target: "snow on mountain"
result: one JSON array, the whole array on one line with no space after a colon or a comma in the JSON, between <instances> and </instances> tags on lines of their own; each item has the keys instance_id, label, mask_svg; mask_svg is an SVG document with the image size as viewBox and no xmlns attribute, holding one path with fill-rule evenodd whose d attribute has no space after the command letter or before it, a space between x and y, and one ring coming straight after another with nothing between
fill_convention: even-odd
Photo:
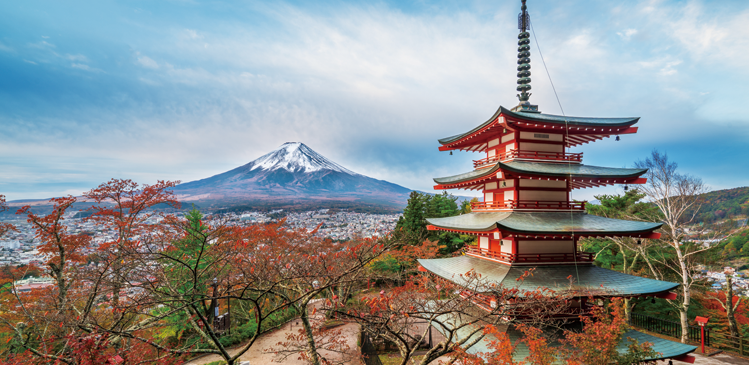
<instances>
[{"instance_id":1,"label":"snow on mountain","mask_svg":"<svg viewBox=\"0 0 749 365\"><path fill-rule=\"evenodd\" d=\"M290 204L332 204L337 201L337 204L371 204L383 206L400 207L405 205L411 190L396 184L355 173L320 155L304 144L297 142L289 142L251 162L228 171L203 179L177 185L173 190L181 201L222 206L262 204L264 206Z\"/></svg>"},{"instance_id":2,"label":"snow on mountain","mask_svg":"<svg viewBox=\"0 0 749 365\"><path fill-rule=\"evenodd\" d=\"M303 172L308 173L323 170L330 170L353 175L358 175L319 154L301 142L287 142L275 150L255 160L248 165L250 171L258 169L266 171L270 171L282 169L292 172Z\"/></svg>"}]
</instances>

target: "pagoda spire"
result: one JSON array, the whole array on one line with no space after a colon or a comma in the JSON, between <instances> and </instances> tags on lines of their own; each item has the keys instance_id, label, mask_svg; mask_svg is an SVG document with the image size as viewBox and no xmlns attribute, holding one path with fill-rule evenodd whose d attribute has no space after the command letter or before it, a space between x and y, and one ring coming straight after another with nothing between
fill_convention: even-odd
<instances>
[{"instance_id":1,"label":"pagoda spire","mask_svg":"<svg viewBox=\"0 0 749 365\"><path fill-rule=\"evenodd\" d=\"M518 27L520 32L518 36L518 64L517 83L518 85L516 90L521 93L517 95L520 102L518 106L512 110L516 111L537 112L537 105L531 105L529 101L531 87L530 56L530 34L528 31L530 28L530 19L527 11L526 0L522 0L521 12L518 16Z\"/></svg>"}]
</instances>

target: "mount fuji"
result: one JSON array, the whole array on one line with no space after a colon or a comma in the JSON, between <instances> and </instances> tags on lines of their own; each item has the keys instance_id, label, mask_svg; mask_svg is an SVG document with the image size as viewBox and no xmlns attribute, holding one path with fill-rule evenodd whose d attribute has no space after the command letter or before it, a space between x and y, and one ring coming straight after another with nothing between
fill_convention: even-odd
<instances>
[{"instance_id":1,"label":"mount fuji","mask_svg":"<svg viewBox=\"0 0 749 365\"><path fill-rule=\"evenodd\" d=\"M368 177L354 172L326 158L300 142L287 142L275 150L247 164L208 178L177 185L173 191L179 200L185 202L202 202L214 207L246 205L285 206L296 204L327 206L333 206L335 202L396 207L404 207L411 190L396 184Z\"/></svg>"}]
</instances>

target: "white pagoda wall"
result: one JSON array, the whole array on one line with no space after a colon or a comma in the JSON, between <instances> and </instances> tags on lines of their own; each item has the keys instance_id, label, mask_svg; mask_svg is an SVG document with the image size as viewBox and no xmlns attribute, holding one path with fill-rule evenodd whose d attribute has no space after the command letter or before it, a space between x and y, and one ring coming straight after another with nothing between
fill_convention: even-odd
<instances>
[{"instance_id":1,"label":"white pagoda wall","mask_svg":"<svg viewBox=\"0 0 749 365\"><path fill-rule=\"evenodd\" d=\"M524 190L520 189L519 192L519 200L524 201L567 201L567 191L551 191L529 190Z\"/></svg>"}]
</instances>

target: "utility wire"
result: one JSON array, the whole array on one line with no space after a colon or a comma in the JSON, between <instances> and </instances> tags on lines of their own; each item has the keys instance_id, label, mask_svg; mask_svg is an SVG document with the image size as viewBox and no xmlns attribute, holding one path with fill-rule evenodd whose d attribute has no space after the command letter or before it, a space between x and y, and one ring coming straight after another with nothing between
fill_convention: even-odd
<instances>
[{"instance_id":1,"label":"utility wire","mask_svg":"<svg viewBox=\"0 0 749 365\"><path fill-rule=\"evenodd\" d=\"M568 121L560 100L547 67L538 42L535 32L535 28L532 23L530 15L528 18L535 42L541 59L553 90L557 101L565 121L565 145L569 139L569 132ZM573 256L578 283L582 286L581 279L579 273L577 259L577 244L575 240L574 223L574 216L571 207L570 209L570 217L571 237L573 242L574 248ZM570 186L570 192L572 189L571 185L572 181L571 172L570 174L568 179ZM568 167L571 171L571 161L568 159ZM567 146L563 145L563 154ZM580 308L582 309L582 302L579 301Z\"/></svg>"}]
</instances>

